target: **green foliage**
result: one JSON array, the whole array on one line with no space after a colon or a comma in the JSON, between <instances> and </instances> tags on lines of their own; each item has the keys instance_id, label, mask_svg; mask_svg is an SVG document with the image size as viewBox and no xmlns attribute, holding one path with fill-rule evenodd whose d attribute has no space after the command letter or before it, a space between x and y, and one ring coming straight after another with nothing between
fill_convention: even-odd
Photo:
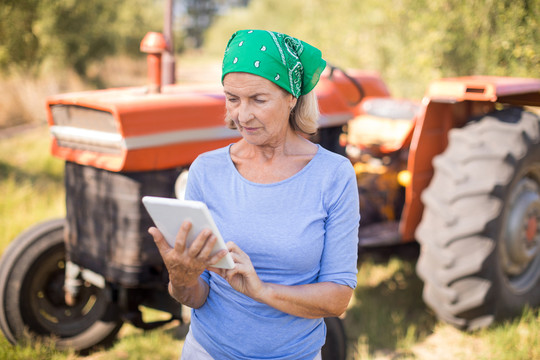
<instances>
[{"instance_id":1,"label":"green foliage","mask_svg":"<svg viewBox=\"0 0 540 360\"><path fill-rule=\"evenodd\" d=\"M161 15L162 1L148 0L95 0L91 1L69 0L50 0L46 1L30 0L0 0L0 18L7 20L0 22L0 68L4 69L13 66L37 72L45 61L73 68L80 76L85 76L88 65L109 55L121 53L138 53L140 41L147 31L158 30L162 28L162 19Z\"/></svg>"},{"instance_id":2,"label":"green foliage","mask_svg":"<svg viewBox=\"0 0 540 360\"><path fill-rule=\"evenodd\" d=\"M338 1L316 0L258 0L250 2L249 8L240 8L223 15L206 34L206 49L216 55L221 55L231 34L238 29L249 28L269 29L284 32L302 39L320 48L328 61L336 66L375 70L381 73L396 96L418 98L422 96L429 82L440 77L471 75L488 75L537 77L540 64L540 0L396 0L390 1L368 0L342 0Z\"/></svg>"},{"instance_id":3,"label":"green foliage","mask_svg":"<svg viewBox=\"0 0 540 360\"><path fill-rule=\"evenodd\" d=\"M11 63L16 63L22 66L27 67L32 64L33 60L37 58L38 48L39 41L32 28L37 16L36 2L32 0L1 0L0 5L0 43L0 65L4 67Z\"/></svg>"},{"instance_id":4,"label":"green foliage","mask_svg":"<svg viewBox=\"0 0 540 360\"><path fill-rule=\"evenodd\" d=\"M73 0L67 1L57 1L42 8L38 25L39 31L38 36L42 40L40 46L43 54L54 54L65 61L67 65L72 66L78 74L85 75L87 63L100 58L113 51L114 45L114 38L112 33L104 30L108 28L109 24L114 22L116 16L112 7L117 5L118 1L106 1L84 2Z\"/></svg>"},{"instance_id":5,"label":"green foliage","mask_svg":"<svg viewBox=\"0 0 540 360\"><path fill-rule=\"evenodd\" d=\"M140 48L140 43L146 33L150 31L162 32L163 26L163 18L164 0L118 0L114 11L116 15L114 23L110 24L110 32L114 33L116 48L116 52L131 55L137 57L141 56ZM112 0L105 0L106 3Z\"/></svg>"},{"instance_id":6,"label":"green foliage","mask_svg":"<svg viewBox=\"0 0 540 360\"><path fill-rule=\"evenodd\" d=\"M260 28L284 32L303 39L320 48L328 62L341 67L369 69L380 72L396 96L418 98L422 96L429 82L440 77L467 75L491 75L537 77L540 64L540 0L394 0L390 1L368 0L255 0L249 2L249 6L233 9L220 16L205 36L205 49L215 56L220 57L231 34L241 28ZM89 65L113 54L139 54L139 42L147 31L159 31L162 27L163 0L96 0L92 1L70 0L0 0L0 70L15 66L38 73L44 64L74 68L79 75L85 76ZM177 38L177 48L182 48L181 41Z\"/></svg>"}]
</instances>

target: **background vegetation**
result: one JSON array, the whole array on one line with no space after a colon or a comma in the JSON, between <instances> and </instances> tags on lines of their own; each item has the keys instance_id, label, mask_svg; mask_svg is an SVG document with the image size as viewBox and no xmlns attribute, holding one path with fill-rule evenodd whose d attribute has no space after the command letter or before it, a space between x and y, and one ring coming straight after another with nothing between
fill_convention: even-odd
<instances>
[{"instance_id":1,"label":"background vegetation","mask_svg":"<svg viewBox=\"0 0 540 360\"><path fill-rule=\"evenodd\" d=\"M240 8L219 18L207 33L206 48L217 55L223 50L229 35L237 29L248 28L272 29L298 37L319 47L328 61L338 66L378 70L396 96L420 98L431 80L442 77L461 75L488 75L538 77L540 65L540 0L393 0L389 1L369 0L341 0L337 1L317 0L252 0L247 8Z\"/></svg>"},{"instance_id":2,"label":"background vegetation","mask_svg":"<svg viewBox=\"0 0 540 360\"><path fill-rule=\"evenodd\" d=\"M103 81L102 70L113 58L126 64L120 66L125 71L131 69L134 56L144 61L139 52L140 41L147 31L162 31L163 0L96 0L90 1L68 0L0 0L0 91L3 95L0 99L0 128L26 123L43 123L45 119L44 104L46 96L62 92L75 91L107 86L111 83ZM145 74L144 62L138 61L141 72ZM129 83L124 72L124 81L121 85L138 85Z\"/></svg>"},{"instance_id":3,"label":"background vegetation","mask_svg":"<svg viewBox=\"0 0 540 360\"><path fill-rule=\"evenodd\" d=\"M175 50L189 52L195 48L219 62L227 40L234 31L244 28L261 28L284 32L303 39L319 47L329 62L343 68L359 68L379 71L395 96L420 99L430 81L437 78L460 75L492 75L537 77L540 64L540 0L361 0L175 0ZM43 99L48 95L60 92L115 86L140 85L123 71L137 67L145 74L144 58L139 51L139 42L147 31L161 31L165 0L96 0L92 1L70 0L0 0L0 92L9 95L0 100L0 127L27 122L44 122ZM103 67L115 62L118 69L116 81L103 75Z\"/></svg>"},{"instance_id":4,"label":"background vegetation","mask_svg":"<svg viewBox=\"0 0 540 360\"><path fill-rule=\"evenodd\" d=\"M13 67L30 71L36 75L52 67L74 69L77 74L84 77L90 64L115 54L138 54L140 41L147 31L160 31L162 27L162 9L152 0L95 0L91 1L59 0L38 1L34 0L1 0L0 5L0 37L2 41L0 48L0 67L5 71Z\"/></svg>"}]
</instances>

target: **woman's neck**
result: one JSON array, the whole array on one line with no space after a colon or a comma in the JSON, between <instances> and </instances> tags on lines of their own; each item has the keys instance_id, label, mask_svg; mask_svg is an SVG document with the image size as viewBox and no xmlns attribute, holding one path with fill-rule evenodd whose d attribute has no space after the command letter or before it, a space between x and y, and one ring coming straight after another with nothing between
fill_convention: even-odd
<instances>
[{"instance_id":1,"label":"woman's neck","mask_svg":"<svg viewBox=\"0 0 540 360\"><path fill-rule=\"evenodd\" d=\"M231 150L235 155L241 158L247 158L264 162L268 161L271 162L276 159L289 157L292 156L314 155L317 150L317 146L295 132L292 131L283 138L276 142L262 145L254 145L249 143L243 139L236 143Z\"/></svg>"},{"instance_id":2,"label":"woman's neck","mask_svg":"<svg viewBox=\"0 0 540 360\"><path fill-rule=\"evenodd\" d=\"M318 147L306 139L296 134L294 139L290 139L280 144L268 145L262 146L249 144L245 140L241 140L232 146L230 150L231 158L239 173L248 180L258 183L272 183L284 180L294 175L301 170L308 164L318 151Z\"/></svg>"}]
</instances>

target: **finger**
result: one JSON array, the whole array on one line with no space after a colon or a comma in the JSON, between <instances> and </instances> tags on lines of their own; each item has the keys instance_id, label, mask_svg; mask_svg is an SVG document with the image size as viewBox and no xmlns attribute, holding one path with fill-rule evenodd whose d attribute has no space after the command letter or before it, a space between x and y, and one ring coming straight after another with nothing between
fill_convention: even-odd
<instances>
[{"instance_id":1,"label":"finger","mask_svg":"<svg viewBox=\"0 0 540 360\"><path fill-rule=\"evenodd\" d=\"M192 227L192 223L188 221L184 221L181 226L177 234L176 238L175 247L174 245L175 250L181 252L181 253L185 251L187 239L188 234Z\"/></svg>"},{"instance_id":2,"label":"finger","mask_svg":"<svg viewBox=\"0 0 540 360\"><path fill-rule=\"evenodd\" d=\"M225 249L219 251L208 259L207 264L211 265L215 265L216 264L223 258L228 254L228 251Z\"/></svg>"},{"instance_id":3,"label":"finger","mask_svg":"<svg viewBox=\"0 0 540 360\"><path fill-rule=\"evenodd\" d=\"M212 232L207 239L207 240L203 245L200 251L197 256L200 259L210 263L213 264L213 262L208 261L212 251L217 241L217 238Z\"/></svg>"},{"instance_id":4,"label":"finger","mask_svg":"<svg viewBox=\"0 0 540 360\"><path fill-rule=\"evenodd\" d=\"M226 246L233 257L233 260L240 262L245 262L249 257L246 253L241 250L234 242L230 241L226 244Z\"/></svg>"},{"instance_id":5,"label":"finger","mask_svg":"<svg viewBox=\"0 0 540 360\"><path fill-rule=\"evenodd\" d=\"M230 269L232 272L234 269L234 273L241 271L245 271L247 269L246 265L250 265L238 254L232 252L230 253L233 260L233 262L235 266L233 269Z\"/></svg>"},{"instance_id":6,"label":"finger","mask_svg":"<svg viewBox=\"0 0 540 360\"><path fill-rule=\"evenodd\" d=\"M170 245L169 245L160 231L155 227L150 227L148 230L149 233L153 238L158 250L162 256L168 251L171 249Z\"/></svg>"},{"instance_id":7,"label":"finger","mask_svg":"<svg viewBox=\"0 0 540 360\"><path fill-rule=\"evenodd\" d=\"M234 243L235 242L230 241L226 243L226 246L229 251L230 252L236 251L241 249Z\"/></svg>"},{"instance_id":8,"label":"finger","mask_svg":"<svg viewBox=\"0 0 540 360\"><path fill-rule=\"evenodd\" d=\"M188 255L193 258L198 257L201 252L201 251L207 244L212 235L212 232L208 229L203 229L198 235L188 249Z\"/></svg>"}]
</instances>

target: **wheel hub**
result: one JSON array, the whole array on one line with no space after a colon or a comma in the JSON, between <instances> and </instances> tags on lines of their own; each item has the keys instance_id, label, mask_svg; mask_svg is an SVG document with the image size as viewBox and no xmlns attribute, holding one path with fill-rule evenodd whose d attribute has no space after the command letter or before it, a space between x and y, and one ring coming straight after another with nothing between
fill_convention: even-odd
<instances>
[{"instance_id":1,"label":"wheel hub","mask_svg":"<svg viewBox=\"0 0 540 360\"><path fill-rule=\"evenodd\" d=\"M526 235L526 239L528 243L532 244L534 240L534 238L537 232L538 226L538 222L535 216L531 216L528 221L527 226Z\"/></svg>"},{"instance_id":2,"label":"wheel hub","mask_svg":"<svg viewBox=\"0 0 540 360\"><path fill-rule=\"evenodd\" d=\"M540 234L539 230L540 216L540 188L536 181L529 178L523 178L517 185L512 192L510 198L503 241L501 243L501 256L503 260L503 268L510 284L516 292L523 292L530 288L536 284L540 275Z\"/></svg>"},{"instance_id":3,"label":"wheel hub","mask_svg":"<svg viewBox=\"0 0 540 360\"><path fill-rule=\"evenodd\" d=\"M100 289L90 286L82 286L75 302L71 306L65 303L65 293L63 288L65 275L64 262L64 251L62 250L48 256L41 256L34 264L41 270L28 277L25 296L29 309L24 315L26 319L25 322L35 333L52 334L61 338L76 336L100 319L106 309L107 299Z\"/></svg>"}]
</instances>

